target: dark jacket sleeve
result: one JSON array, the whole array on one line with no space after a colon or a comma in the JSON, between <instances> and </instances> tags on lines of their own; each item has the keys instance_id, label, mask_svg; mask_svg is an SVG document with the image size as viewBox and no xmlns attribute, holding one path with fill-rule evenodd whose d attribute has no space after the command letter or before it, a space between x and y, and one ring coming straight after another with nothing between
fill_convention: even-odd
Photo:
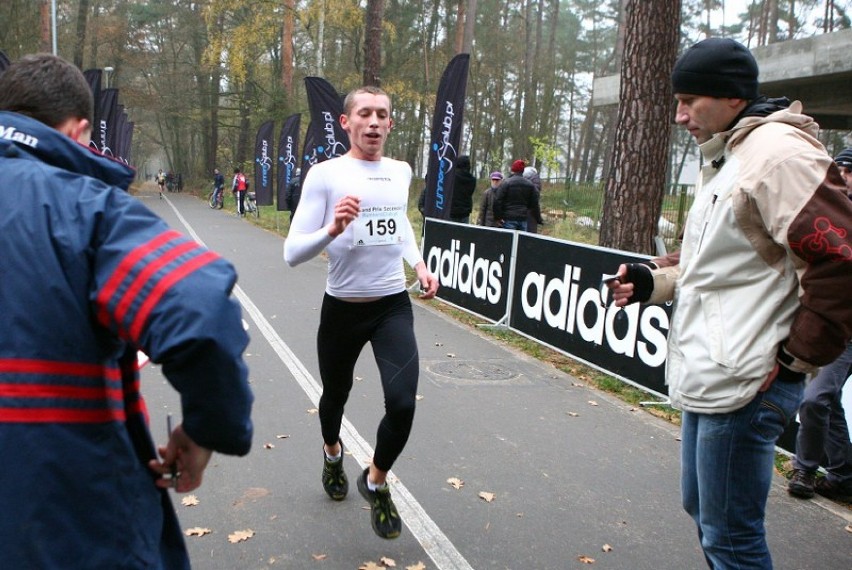
<instances>
[{"instance_id":1,"label":"dark jacket sleeve","mask_svg":"<svg viewBox=\"0 0 852 570\"><path fill-rule=\"evenodd\" d=\"M122 339L145 352L153 362L162 364L163 373L181 396L184 429L197 444L223 453L242 455L250 450L253 429L250 414L253 397L248 384L248 371L242 355L249 339L243 328L240 307L231 296L237 275L231 264L191 239L173 230L136 200L115 191L103 210L103 219L97 228L94 246L96 281L93 285L92 300L99 321Z\"/></svg>"},{"instance_id":2,"label":"dark jacket sleeve","mask_svg":"<svg viewBox=\"0 0 852 570\"><path fill-rule=\"evenodd\" d=\"M800 307L796 314L785 348L792 355L812 365L823 366L835 360L843 351L852 334L852 239L852 202L845 196L843 182L835 168L830 168L827 179L813 194L788 228L788 242L792 251L801 261L798 270L801 294Z\"/></svg>"}]
</instances>

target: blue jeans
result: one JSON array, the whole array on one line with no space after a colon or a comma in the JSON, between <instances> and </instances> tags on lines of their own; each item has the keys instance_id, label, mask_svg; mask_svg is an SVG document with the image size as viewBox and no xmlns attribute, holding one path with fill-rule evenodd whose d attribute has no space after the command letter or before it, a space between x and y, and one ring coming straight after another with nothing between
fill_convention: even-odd
<instances>
[{"instance_id":1,"label":"blue jeans","mask_svg":"<svg viewBox=\"0 0 852 570\"><path fill-rule=\"evenodd\" d=\"M502 228L507 229L524 231L527 231L527 220L504 220Z\"/></svg>"},{"instance_id":2,"label":"blue jeans","mask_svg":"<svg viewBox=\"0 0 852 570\"><path fill-rule=\"evenodd\" d=\"M746 406L733 412L721 414L702 414L684 411L682 417L682 462L681 485L683 506L696 522L700 541L709 567L716 570L772 569L772 563L766 542L764 524L765 508L773 474L775 443L789 421L794 418L802 398L804 382L788 383L776 380L766 392L760 393Z\"/></svg>"}]
</instances>

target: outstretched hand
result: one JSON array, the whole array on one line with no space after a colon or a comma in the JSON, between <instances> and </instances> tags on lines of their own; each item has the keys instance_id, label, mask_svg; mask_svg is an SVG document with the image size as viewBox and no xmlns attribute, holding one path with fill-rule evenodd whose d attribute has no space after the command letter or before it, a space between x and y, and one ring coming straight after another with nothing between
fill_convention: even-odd
<instances>
[{"instance_id":1,"label":"outstretched hand","mask_svg":"<svg viewBox=\"0 0 852 570\"><path fill-rule=\"evenodd\" d=\"M606 285L610 288L615 306L622 307L628 304L634 292L634 284L631 282L625 282L625 278L627 274L627 268L625 264L620 265L616 274L616 279L609 281Z\"/></svg>"},{"instance_id":2,"label":"outstretched hand","mask_svg":"<svg viewBox=\"0 0 852 570\"><path fill-rule=\"evenodd\" d=\"M194 490L201 486L204 471L212 455L212 450L199 446L185 433L181 424L174 428L165 447L157 447L161 460L153 459L149 461L149 468L162 477L156 480L156 485L161 488L174 487L177 492L184 493ZM164 477L172 473L176 473L174 479Z\"/></svg>"}]
</instances>

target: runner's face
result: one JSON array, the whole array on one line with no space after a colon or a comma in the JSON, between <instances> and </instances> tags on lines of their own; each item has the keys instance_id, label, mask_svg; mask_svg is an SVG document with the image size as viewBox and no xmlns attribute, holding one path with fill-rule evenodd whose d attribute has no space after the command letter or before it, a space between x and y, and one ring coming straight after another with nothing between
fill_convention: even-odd
<instances>
[{"instance_id":1,"label":"runner's face","mask_svg":"<svg viewBox=\"0 0 852 570\"><path fill-rule=\"evenodd\" d=\"M352 107L348 115L342 115L340 120L342 128L349 134L350 144L349 154L353 157L362 160L380 160L382 156L384 143L393 124L390 115L390 102L387 96L368 93L357 93L354 97Z\"/></svg>"}]
</instances>

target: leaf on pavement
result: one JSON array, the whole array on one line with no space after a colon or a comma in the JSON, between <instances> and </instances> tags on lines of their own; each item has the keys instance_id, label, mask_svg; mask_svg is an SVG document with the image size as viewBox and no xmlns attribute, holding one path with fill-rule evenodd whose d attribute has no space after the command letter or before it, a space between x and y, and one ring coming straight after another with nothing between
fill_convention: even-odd
<instances>
[{"instance_id":1,"label":"leaf on pavement","mask_svg":"<svg viewBox=\"0 0 852 570\"><path fill-rule=\"evenodd\" d=\"M363 380L363 377L357 376L355 376L355 381L359 381L359 382Z\"/></svg>"},{"instance_id":2,"label":"leaf on pavement","mask_svg":"<svg viewBox=\"0 0 852 570\"><path fill-rule=\"evenodd\" d=\"M852 533L852 524L850 524L845 527L845 529L846 531Z\"/></svg>"},{"instance_id":3,"label":"leaf on pavement","mask_svg":"<svg viewBox=\"0 0 852 570\"><path fill-rule=\"evenodd\" d=\"M588 403L592 406L599 406L599 405L596 401L592 400L589 400Z\"/></svg>"},{"instance_id":4,"label":"leaf on pavement","mask_svg":"<svg viewBox=\"0 0 852 570\"><path fill-rule=\"evenodd\" d=\"M439 342L435 342L434 346L439 347L443 346L443 343Z\"/></svg>"},{"instance_id":5,"label":"leaf on pavement","mask_svg":"<svg viewBox=\"0 0 852 570\"><path fill-rule=\"evenodd\" d=\"M316 408L310 408L312 409L308 409L307 412L309 414L316 414L318 413L318 409Z\"/></svg>"},{"instance_id":6,"label":"leaf on pavement","mask_svg":"<svg viewBox=\"0 0 852 570\"><path fill-rule=\"evenodd\" d=\"M207 528L198 527L194 527L186 530L184 533L187 536L203 536L212 532L211 529Z\"/></svg>"},{"instance_id":7,"label":"leaf on pavement","mask_svg":"<svg viewBox=\"0 0 852 570\"><path fill-rule=\"evenodd\" d=\"M229 542L234 543L245 541L254 536L254 531L250 529L240 531L236 531L228 536Z\"/></svg>"},{"instance_id":8,"label":"leaf on pavement","mask_svg":"<svg viewBox=\"0 0 852 570\"><path fill-rule=\"evenodd\" d=\"M198 506L199 502L198 498L194 495L185 495L181 500L181 504L184 506Z\"/></svg>"},{"instance_id":9,"label":"leaf on pavement","mask_svg":"<svg viewBox=\"0 0 852 570\"><path fill-rule=\"evenodd\" d=\"M496 495L494 494L495 493L482 491L483 492L480 492L478 496L484 500L489 503L494 501Z\"/></svg>"},{"instance_id":10,"label":"leaf on pavement","mask_svg":"<svg viewBox=\"0 0 852 570\"><path fill-rule=\"evenodd\" d=\"M379 560L385 567L389 568L396 567L396 563L395 560L388 557L383 557Z\"/></svg>"},{"instance_id":11,"label":"leaf on pavement","mask_svg":"<svg viewBox=\"0 0 852 570\"><path fill-rule=\"evenodd\" d=\"M324 553L320 554L312 554L312 558L317 561L321 561L326 559L328 555Z\"/></svg>"},{"instance_id":12,"label":"leaf on pavement","mask_svg":"<svg viewBox=\"0 0 852 570\"><path fill-rule=\"evenodd\" d=\"M593 564L595 563L595 559L585 555L581 555L577 557L579 561L584 564Z\"/></svg>"},{"instance_id":13,"label":"leaf on pavement","mask_svg":"<svg viewBox=\"0 0 852 570\"><path fill-rule=\"evenodd\" d=\"M446 356L450 358L455 358L456 356L456 354L452 353L447 353L447 355Z\"/></svg>"},{"instance_id":14,"label":"leaf on pavement","mask_svg":"<svg viewBox=\"0 0 852 570\"><path fill-rule=\"evenodd\" d=\"M419 394L415 396L416 401L420 401L420 400L424 399L424 396Z\"/></svg>"},{"instance_id":15,"label":"leaf on pavement","mask_svg":"<svg viewBox=\"0 0 852 570\"><path fill-rule=\"evenodd\" d=\"M409 566L406 567L406 570L426 570L427 567L425 565L421 560L417 564Z\"/></svg>"},{"instance_id":16,"label":"leaf on pavement","mask_svg":"<svg viewBox=\"0 0 852 570\"><path fill-rule=\"evenodd\" d=\"M369 561L364 563L360 566L358 570L382 570L382 566L379 565L372 561Z\"/></svg>"},{"instance_id":17,"label":"leaf on pavement","mask_svg":"<svg viewBox=\"0 0 852 570\"><path fill-rule=\"evenodd\" d=\"M269 443L265 443L263 447L266 449L273 449L275 446L273 444Z\"/></svg>"},{"instance_id":18,"label":"leaf on pavement","mask_svg":"<svg viewBox=\"0 0 852 570\"><path fill-rule=\"evenodd\" d=\"M276 435L277 440L278 439L285 439L290 438L290 435L288 434L280 434Z\"/></svg>"},{"instance_id":19,"label":"leaf on pavement","mask_svg":"<svg viewBox=\"0 0 852 570\"><path fill-rule=\"evenodd\" d=\"M580 414L576 412L567 412L567 414L571 417L579 417Z\"/></svg>"},{"instance_id":20,"label":"leaf on pavement","mask_svg":"<svg viewBox=\"0 0 852 570\"><path fill-rule=\"evenodd\" d=\"M602 547L602 551L605 552L610 552L613 550L612 546L608 544L604 544Z\"/></svg>"},{"instance_id":21,"label":"leaf on pavement","mask_svg":"<svg viewBox=\"0 0 852 570\"><path fill-rule=\"evenodd\" d=\"M450 477L452 478L447 479L447 483L457 490L462 488L464 484L464 482L458 478L454 477Z\"/></svg>"}]
</instances>

